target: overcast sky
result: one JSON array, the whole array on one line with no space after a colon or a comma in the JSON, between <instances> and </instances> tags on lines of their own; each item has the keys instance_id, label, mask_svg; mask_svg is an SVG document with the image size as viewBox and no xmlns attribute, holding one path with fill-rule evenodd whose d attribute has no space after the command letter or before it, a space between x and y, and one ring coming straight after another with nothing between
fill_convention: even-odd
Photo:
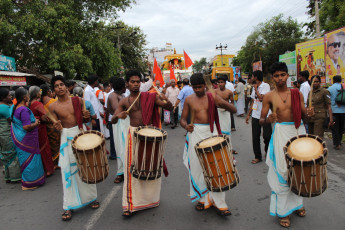
<instances>
[{"instance_id":1,"label":"overcast sky","mask_svg":"<svg viewBox=\"0 0 345 230\"><path fill-rule=\"evenodd\" d=\"M198 60L202 57L206 57L209 59L221 52L214 48L220 43L228 45L228 50L223 52L229 54L236 54L244 44L247 37L260 22L264 22L277 15L282 12L285 17L291 16L299 22L305 22L311 20L306 13L308 1L306 0L198 0L137 0L137 4L128 9L124 13L120 12L120 19L132 26L139 26L147 36L147 48L156 47L164 49L166 41L172 43L173 48L176 48L177 53L182 53L184 49L193 60Z\"/></svg>"}]
</instances>

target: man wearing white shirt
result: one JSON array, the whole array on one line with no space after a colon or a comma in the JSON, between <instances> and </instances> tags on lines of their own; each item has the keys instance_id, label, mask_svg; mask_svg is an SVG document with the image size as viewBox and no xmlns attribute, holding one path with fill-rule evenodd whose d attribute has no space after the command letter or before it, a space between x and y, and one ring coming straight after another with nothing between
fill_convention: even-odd
<instances>
[{"instance_id":1,"label":"man wearing white shirt","mask_svg":"<svg viewBox=\"0 0 345 230\"><path fill-rule=\"evenodd\" d=\"M235 88L232 82L226 81L226 83L225 88L231 90L234 94L235 92ZM230 113L231 119L231 131L236 131L234 117L233 118L233 113Z\"/></svg>"},{"instance_id":2,"label":"man wearing white shirt","mask_svg":"<svg viewBox=\"0 0 345 230\"><path fill-rule=\"evenodd\" d=\"M308 81L309 77L309 72L306 70L299 73L298 80L300 84L300 92L303 94L305 107L307 107L307 101L310 90L311 89Z\"/></svg>"},{"instance_id":3,"label":"man wearing white shirt","mask_svg":"<svg viewBox=\"0 0 345 230\"><path fill-rule=\"evenodd\" d=\"M171 102L174 106L176 102L180 91L178 87L176 87L176 84L174 79L173 78L170 82L170 84L171 86L167 88L166 92L166 96L170 102ZM178 118L178 107L177 110L175 106L170 111L170 123L172 124L171 128L173 129L177 126Z\"/></svg>"},{"instance_id":4,"label":"man wearing white shirt","mask_svg":"<svg viewBox=\"0 0 345 230\"><path fill-rule=\"evenodd\" d=\"M112 160L116 160L116 153L114 141L113 130L111 122L112 114L111 114L109 109L108 102L109 95L113 92L114 92L113 85L113 79L116 77L111 77L109 80L110 88L111 88L110 92L106 94L105 99L105 106L104 106L106 109L106 116L104 117L107 117L107 126L109 130L110 138L110 154L109 159Z\"/></svg>"},{"instance_id":5,"label":"man wearing white shirt","mask_svg":"<svg viewBox=\"0 0 345 230\"><path fill-rule=\"evenodd\" d=\"M101 131L100 124L101 126L100 119L101 119L99 107L99 102L96 96L96 94L94 88L98 86L99 82L98 81L98 77L95 75L89 75L88 78L88 84L85 89L84 99L91 102L92 105L94 109L96 116L97 114L97 119L95 119L96 123L96 130Z\"/></svg>"},{"instance_id":6,"label":"man wearing white shirt","mask_svg":"<svg viewBox=\"0 0 345 230\"><path fill-rule=\"evenodd\" d=\"M246 123L249 123L250 116L252 116L252 141L253 149L255 157L251 162L252 164L256 164L262 161L261 146L260 141L261 143L261 127L259 123L262 107L262 103L264 95L270 91L270 87L268 83L263 82L263 72L258 70L253 72L252 82L253 86L249 111L246 118ZM263 132L263 137L265 145L265 152L267 153L269 143L271 138L272 130L271 124L268 123L262 126Z\"/></svg>"}]
</instances>

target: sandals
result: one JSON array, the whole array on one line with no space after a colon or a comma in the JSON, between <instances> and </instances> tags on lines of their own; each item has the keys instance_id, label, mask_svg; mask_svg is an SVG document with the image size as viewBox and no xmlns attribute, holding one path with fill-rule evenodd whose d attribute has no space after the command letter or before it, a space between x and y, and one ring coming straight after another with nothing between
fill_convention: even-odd
<instances>
[{"instance_id":1,"label":"sandals","mask_svg":"<svg viewBox=\"0 0 345 230\"><path fill-rule=\"evenodd\" d=\"M235 150L232 150L232 154L238 155L237 154L239 153Z\"/></svg>"},{"instance_id":2,"label":"sandals","mask_svg":"<svg viewBox=\"0 0 345 230\"><path fill-rule=\"evenodd\" d=\"M253 164L256 164L262 161L263 160L258 159L254 159L250 162Z\"/></svg>"},{"instance_id":3,"label":"sandals","mask_svg":"<svg viewBox=\"0 0 345 230\"><path fill-rule=\"evenodd\" d=\"M119 175L115 178L114 183L118 183L116 184L123 182L124 180L124 175Z\"/></svg>"},{"instance_id":4,"label":"sandals","mask_svg":"<svg viewBox=\"0 0 345 230\"><path fill-rule=\"evenodd\" d=\"M306 215L306 211L304 207L302 207L302 208L295 211L296 214L300 217L305 217Z\"/></svg>"},{"instance_id":5,"label":"sandals","mask_svg":"<svg viewBox=\"0 0 345 230\"><path fill-rule=\"evenodd\" d=\"M279 223L282 227L287 228L291 227L290 226L290 216L286 216L288 217L280 218L279 219Z\"/></svg>"},{"instance_id":6,"label":"sandals","mask_svg":"<svg viewBox=\"0 0 345 230\"><path fill-rule=\"evenodd\" d=\"M93 201L93 202L89 204L89 208L90 207L93 209L98 209L100 207L100 203L97 201Z\"/></svg>"},{"instance_id":7,"label":"sandals","mask_svg":"<svg viewBox=\"0 0 345 230\"><path fill-rule=\"evenodd\" d=\"M198 202L198 203L195 207L195 208L197 211L201 211L205 210L205 207L203 203Z\"/></svg>"},{"instance_id":8,"label":"sandals","mask_svg":"<svg viewBox=\"0 0 345 230\"><path fill-rule=\"evenodd\" d=\"M72 211L70 210L65 210L63 214L62 215L62 220L64 221L68 221L72 219Z\"/></svg>"},{"instance_id":9,"label":"sandals","mask_svg":"<svg viewBox=\"0 0 345 230\"><path fill-rule=\"evenodd\" d=\"M221 216L228 216L233 214L229 211L231 210L226 209L228 210L221 210L217 209L217 214Z\"/></svg>"},{"instance_id":10,"label":"sandals","mask_svg":"<svg viewBox=\"0 0 345 230\"><path fill-rule=\"evenodd\" d=\"M129 211L124 211L126 212L123 212L122 216L126 217L130 217L135 213L133 213Z\"/></svg>"}]
</instances>

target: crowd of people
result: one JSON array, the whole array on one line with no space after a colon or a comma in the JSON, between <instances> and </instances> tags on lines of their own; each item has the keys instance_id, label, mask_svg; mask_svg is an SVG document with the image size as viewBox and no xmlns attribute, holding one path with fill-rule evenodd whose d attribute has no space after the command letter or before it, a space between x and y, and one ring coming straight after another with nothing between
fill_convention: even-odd
<instances>
[{"instance_id":1,"label":"crowd of people","mask_svg":"<svg viewBox=\"0 0 345 230\"><path fill-rule=\"evenodd\" d=\"M4 169L6 183L21 182L22 190L35 189L45 183L45 178L53 175L55 170L61 169L63 192L63 220L71 220L73 210L88 205L96 210L100 205L97 200L97 189L95 184L84 183L79 177L76 161L71 144L72 139L83 130L96 130L103 133L106 139L110 139L109 160L117 160L117 171L114 183L123 183L123 195L122 199L123 215L128 217L141 210L158 206L160 201L161 178L145 181L132 176L129 167L133 160L133 151L134 131L138 126L149 125L159 128L170 126L172 130L177 127L180 120L180 126L186 130L186 142L183 157L184 164L189 172L190 192L190 201L197 201L196 210L201 211L214 205L221 216L231 215L225 200L225 192L212 192L207 189L201 167L194 148L197 142L217 134L232 135L232 131L236 131L234 116L245 117L245 124L251 120L254 159L250 162L255 165L263 160L260 143L262 129L266 163L269 167L268 180L272 190L270 210L271 215L280 217L279 222L284 228L290 226L289 214L295 212L300 216L305 216L306 212L302 198L292 193L286 185L286 165L276 163L285 161L282 147L296 132L313 134L323 138L326 126L332 129L334 149L342 149L341 139L344 131L345 105L337 103L335 99L341 87L341 76L333 76L334 85L327 89L322 88L320 76L316 75L311 78L312 90L309 81L309 73L303 70L298 77L301 89L291 89L287 87L288 72L285 63L275 63L271 68L273 87L263 81L263 73L255 70L246 81L240 77L234 85L226 76L220 76L209 85L201 72L179 81L172 79L161 86L161 82L154 80L154 75L144 80L141 73L133 70L127 72L125 78L115 77L110 78L108 83L100 84L98 77L94 75L88 76L87 85L84 89L72 81L67 81L61 76L52 77L50 86L46 84L40 86L20 87L15 90L13 99L10 90L0 87L0 154ZM164 163L163 171L166 176L168 171Z\"/></svg>"}]
</instances>

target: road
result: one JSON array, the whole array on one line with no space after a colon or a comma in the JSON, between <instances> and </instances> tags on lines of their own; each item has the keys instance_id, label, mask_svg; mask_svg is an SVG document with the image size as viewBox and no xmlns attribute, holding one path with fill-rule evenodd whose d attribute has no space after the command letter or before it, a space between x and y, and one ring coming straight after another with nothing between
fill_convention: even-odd
<instances>
[{"instance_id":1,"label":"road","mask_svg":"<svg viewBox=\"0 0 345 230\"><path fill-rule=\"evenodd\" d=\"M110 176L103 182L98 184L98 199L101 203L101 209L93 210L87 207L73 212L72 221L66 222L61 221L62 207L62 187L60 171L56 171L54 175L48 178L45 185L33 191L21 191L20 184L5 184L2 177L0 183L0 203L1 229L33 229L37 230L44 229L149 229L274 229L283 229L279 226L277 217L269 216L270 189L267 182L266 176L268 168L264 162L254 165L249 162L253 159L251 140L251 130L250 125L245 125L243 118L236 118L236 125L237 131L233 132L232 139L233 146L240 154L236 156L237 166L241 179L240 184L227 193L226 199L233 216L225 217L218 216L213 208L205 211L199 212L194 209L195 203L191 203L189 199L189 187L187 170L182 163L183 148L185 139L184 135L185 131L180 127L173 130L168 127L162 127L168 131L168 141L165 156L170 175L162 180L161 202L160 207L140 212L129 219L122 217L122 185L115 185L113 181L116 170L116 161L110 161ZM344 229L345 217L345 168L345 150L337 151L332 148L331 140L326 140L329 149L328 168L329 186L325 193L317 197L304 199L304 203L307 210L307 217L301 218L292 214L290 229Z\"/></svg>"}]
</instances>

